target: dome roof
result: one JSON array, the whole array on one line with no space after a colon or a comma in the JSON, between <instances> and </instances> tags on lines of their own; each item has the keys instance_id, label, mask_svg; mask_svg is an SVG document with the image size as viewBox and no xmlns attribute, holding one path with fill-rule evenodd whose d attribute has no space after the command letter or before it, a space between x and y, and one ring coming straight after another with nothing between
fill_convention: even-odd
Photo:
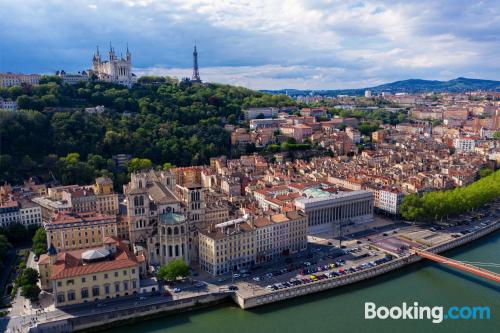
<instances>
[{"instance_id":1,"label":"dome roof","mask_svg":"<svg viewBox=\"0 0 500 333\"><path fill-rule=\"evenodd\" d=\"M109 251L103 248L99 248L101 249L93 249L86 251L82 253L82 259L85 260L91 260L89 261L103 259L107 257L110 253Z\"/></svg>"}]
</instances>

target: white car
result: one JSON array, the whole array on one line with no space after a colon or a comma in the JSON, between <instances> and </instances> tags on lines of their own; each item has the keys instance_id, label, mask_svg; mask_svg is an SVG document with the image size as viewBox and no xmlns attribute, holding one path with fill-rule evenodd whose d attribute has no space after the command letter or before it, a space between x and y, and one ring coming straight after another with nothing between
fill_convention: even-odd
<instances>
[{"instance_id":1,"label":"white car","mask_svg":"<svg viewBox=\"0 0 500 333\"><path fill-rule=\"evenodd\" d=\"M258 277L254 277L253 280L257 282L261 281L261 278L257 276Z\"/></svg>"},{"instance_id":2,"label":"white car","mask_svg":"<svg viewBox=\"0 0 500 333\"><path fill-rule=\"evenodd\" d=\"M179 293L181 290L181 289L176 287L174 288L173 289L174 294L175 293Z\"/></svg>"},{"instance_id":3,"label":"white car","mask_svg":"<svg viewBox=\"0 0 500 333\"><path fill-rule=\"evenodd\" d=\"M235 279L240 278L241 275L237 273L236 273L234 274L233 275L234 280Z\"/></svg>"}]
</instances>

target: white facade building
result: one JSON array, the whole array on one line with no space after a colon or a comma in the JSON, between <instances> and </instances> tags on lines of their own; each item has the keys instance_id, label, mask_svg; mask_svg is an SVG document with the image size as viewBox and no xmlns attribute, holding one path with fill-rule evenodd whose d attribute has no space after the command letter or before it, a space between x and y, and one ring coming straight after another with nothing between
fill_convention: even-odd
<instances>
[{"instance_id":1,"label":"white facade building","mask_svg":"<svg viewBox=\"0 0 500 333\"><path fill-rule=\"evenodd\" d=\"M75 74L69 73L67 73L63 70L56 72L56 75L62 79L63 83L68 84L72 84L70 85L76 84L79 82L85 82L89 80L89 76L88 75L85 71L81 73L80 72Z\"/></svg>"},{"instance_id":2,"label":"white facade building","mask_svg":"<svg viewBox=\"0 0 500 333\"><path fill-rule=\"evenodd\" d=\"M12 200L2 203L0 206L0 227L6 227L13 223L18 223L23 224L26 228L30 225L42 225L42 215L40 207L28 201L24 201L20 202L18 201Z\"/></svg>"},{"instance_id":3,"label":"white facade building","mask_svg":"<svg viewBox=\"0 0 500 333\"><path fill-rule=\"evenodd\" d=\"M0 87L20 86L22 83L32 85L39 84L39 81L41 77L41 75L37 74L24 74L4 73L0 73Z\"/></svg>"},{"instance_id":4,"label":"white facade building","mask_svg":"<svg viewBox=\"0 0 500 333\"><path fill-rule=\"evenodd\" d=\"M17 109L17 102L10 99L4 99L0 98L0 109L11 111L16 111Z\"/></svg>"},{"instance_id":5,"label":"white facade building","mask_svg":"<svg viewBox=\"0 0 500 333\"><path fill-rule=\"evenodd\" d=\"M130 87L136 82L136 76L132 72L131 55L127 46L126 57L119 59L116 55L113 47L110 44L109 57L109 61L103 61L97 47L97 52L93 56L91 73L93 73L100 80L120 84Z\"/></svg>"},{"instance_id":6,"label":"white facade building","mask_svg":"<svg viewBox=\"0 0 500 333\"><path fill-rule=\"evenodd\" d=\"M351 222L357 224L369 222L373 221L374 195L370 191L360 190L349 192L341 192L337 194L329 196L324 196L313 198L299 198L295 200L295 204L296 208L306 213L308 220L309 232L313 234L332 230L332 225L343 225Z\"/></svg>"},{"instance_id":7,"label":"white facade building","mask_svg":"<svg viewBox=\"0 0 500 333\"><path fill-rule=\"evenodd\" d=\"M460 138L455 138L454 141L454 146L457 151L469 152L473 152L475 148L475 140L474 138L466 137L462 137Z\"/></svg>"},{"instance_id":8,"label":"white facade building","mask_svg":"<svg viewBox=\"0 0 500 333\"><path fill-rule=\"evenodd\" d=\"M403 198L403 193L398 191L382 190L378 190L379 194L378 206L376 203L376 207L384 211L388 212L392 214L399 214L399 208Z\"/></svg>"},{"instance_id":9,"label":"white facade building","mask_svg":"<svg viewBox=\"0 0 500 333\"><path fill-rule=\"evenodd\" d=\"M257 118L259 115L263 115L266 118L271 118L276 117L279 111L279 109L275 107L265 107L261 108L249 108L243 111L245 119L248 120Z\"/></svg>"}]
</instances>

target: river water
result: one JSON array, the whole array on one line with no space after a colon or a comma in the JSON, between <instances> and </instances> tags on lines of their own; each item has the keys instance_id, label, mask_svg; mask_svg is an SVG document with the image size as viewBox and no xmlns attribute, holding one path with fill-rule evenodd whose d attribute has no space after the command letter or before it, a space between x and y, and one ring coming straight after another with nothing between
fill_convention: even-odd
<instances>
[{"instance_id":1,"label":"river water","mask_svg":"<svg viewBox=\"0 0 500 333\"><path fill-rule=\"evenodd\" d=\"M247 333L283 332L290 333L299 332L303 333L342 332L452 332L500 332L500 286L484 279L444 267L439 264L425 261L371 280L321 293L306 296L244 311L229 302L213 307L169 316L109 330L113 333L192 333L196 332L211 333ZM378 305L387 306L417 302L421 305L450 307L455 306L489 306L491 310L491 320L446 320L439 324L434 324L429 320L364 320L364 302L374 302ZM500 263L500 231L468 245L445 253L444 256L460 260L480 262ZM500 268L487 268L493 271L500 272Z\"/></svg>"}]
</instances>

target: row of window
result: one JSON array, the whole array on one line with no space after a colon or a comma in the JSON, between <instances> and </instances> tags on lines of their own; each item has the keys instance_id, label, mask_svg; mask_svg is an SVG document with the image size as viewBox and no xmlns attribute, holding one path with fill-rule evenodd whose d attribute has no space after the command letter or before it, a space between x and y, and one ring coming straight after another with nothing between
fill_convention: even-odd
<instances>
[{"instance_id":1,"label":"row of window","mask_svg":"<svg viewBox=\"0 0 500 333\"><path fill-rule=\"evenodd\" d=\"M116 293L118 293L122 290L126 292L129 291L130 286L128 281L121 282L115 282L112 288L110 284L104 285L102 290L105 295L109 295L112 289ZM92 297L99 297L101 294L101 286L93 286L90 291L87 287L80 289L80 295L83 300L89 297L91 292ZM66 302L66 297L68 302L76 300L76 294L74 290L69 290L66 294L63 292L57 292L57 300L59 303ZM131 284L131 288L136 290L137 286L137 281L132 279Z\"/></svg>"},{"instance_id":2,"label":"row of window","mask_svg":"<svg viewBox=\"0 0 500 333\"><path fill-rule=\"evenodd\" d=\"M74 279L69 279L67 280L66 281L66 285L74 285ZM127 276L128 275L128 271L127 270L123 270L122 273L123 276ZM108 273L104 273L103 275L104 279L108 279L109 277ZM120 273L117 271L114 272L114 277L119 277ZM81 277L81 282L84 283L86 282L87 278L85 277ZM130 270L132 275L136 273L135 267ZM58 288L62 286L62 281L57 281ZM97 275L93 275L92 278L93 281L97 281Z\"/></svg>"}]
</instances>

